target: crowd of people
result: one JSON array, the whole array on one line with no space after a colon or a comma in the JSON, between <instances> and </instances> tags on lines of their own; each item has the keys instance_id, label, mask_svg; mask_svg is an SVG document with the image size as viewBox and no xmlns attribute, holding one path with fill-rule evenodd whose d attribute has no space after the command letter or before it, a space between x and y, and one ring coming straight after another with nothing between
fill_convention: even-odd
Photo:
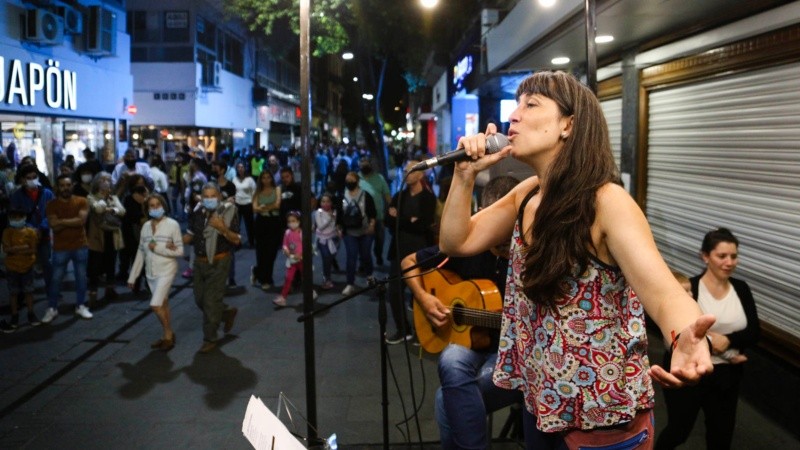
<instances>
[{"instance_id":1,"label":"crowd of people","mask_svg":"<svg viewBox=\"0 0 800 450\"><path fill-rule=\"evenodd\" d=\"M450 188L436 193L426 172L403 171L387 181L368 152L351 146L317 146L312 164L312 193L305 193L297 179L300 161L294 152L222 153L211 161L193 151L178 152L169 168L157 155L143 162L132 149L108 172L86 151L86 161L70 173L61 172L52 189L33 161L22 161L14 174L0 159L7 197L8 228L2 234L11 303L11 320L0 324L5 333L18 329L20 305L25 304L30 325L40 324L32 297L35 273L44 278L48 305L41 322L50 323L59 316L60 285L70 261L75 275L75 315L91 320L90 305L116 299L119 280L135 292L141 290L143 277L163 333L151 348L166 351L176 346L167 297L184 255L191 261L181 276L191 279L196 303L203 314L202 354L215 350L221 325L225 333L232 329L238 311L224 303L225 289L236 283L235 251L253 250L256 263L249 271L251 285L266 291L276 288L276 278L285 282L272 301L279 309L310 265L303 260L301 222L310 219L314 245L322 262L322 290L333 290L338 251L346 251L342 295L357 292L357 277L368 278L383 264L386 229L392 236L388 248L389 298L395 330L385 337L389 345L415 340L406 306L411 299L433 329L453 326L453 310L447 300L426 287L418 276L445 268L465 279L485 278L494 281L503 300L499 328L481 349L449 344L438 359L441 388L436 395L436 415L444 448L486 448L486 413L509 404L521 404L525 448L581 448L586 445L626 448L672 448L685 441L701 408L705 413L709 448L730 448L745 349L756 342L759 332L755 303L746 282L730 277L738 262L738 239L724 227L707 233L699 251L706 270L690 280L674 276L658 252L644 214L621 186L603 114L595 95L573 77L561 72L538 72L521 82L507 135L511 144L497 153L486 154L486 137L498 131L493 123L482 133L460 139L459 145L471 159L456 164L450 178L439 181ZM529 165L536 175L526 179L496 178L484 187L480 211L473 210L477 175L508 156ZM649 364L645 314L658 326L668 349L662 366ZM665 386L669 424L655 442L653 381ZM410 168L420 156L399 151L394 166ZM313 215L305 219L300 213L303 196L311 196Z\"/></svg>"}]
</instances>

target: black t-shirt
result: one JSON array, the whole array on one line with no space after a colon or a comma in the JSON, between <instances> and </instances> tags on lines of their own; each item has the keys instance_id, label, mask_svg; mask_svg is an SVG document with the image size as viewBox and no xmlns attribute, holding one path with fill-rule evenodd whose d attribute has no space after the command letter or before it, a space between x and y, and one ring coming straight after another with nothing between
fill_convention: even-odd
<instances>
[{"instance_id":1,"label":"black t-shirt","mask_svg":"<svg viewBox=\"0 0 800 450\"><path fill-rule=\"evenodd\" d=\"M236 188L233 182L228 181L224 186L220 186L220 190L222 194L224 200L231 198L234 198L236 193Z\"/></svg>"},{"instance_id":2,"label":"black t-shirt","mask_svg":"<svg viewBox=\"0 0 800 450\"><path fill-rule=\"evenodd\" d=\"M302 208L301 202L302 196L301 186L297 183L292 183L291 185L285 186L281 186L281 199L280 210L281 216L284 221L288 212L293 210L300 211Z\"/></svg>"}]
</instances>

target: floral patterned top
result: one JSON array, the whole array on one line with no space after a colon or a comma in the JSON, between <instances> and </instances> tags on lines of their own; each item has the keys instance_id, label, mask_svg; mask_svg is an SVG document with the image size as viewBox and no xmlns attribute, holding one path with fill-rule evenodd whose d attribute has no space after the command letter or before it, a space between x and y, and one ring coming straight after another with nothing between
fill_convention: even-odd
<instances>
[{"instance_id":1,"label":"floral patterned top","mask_svg":"<svg viewBox=\"0 0 800 450\"><path fill-rule=\"evenodd\" d=\"M652 408L654 404L652 381L648 374L647 340L643 306L619 269L591 258L584 273L574 273L565 281L569 283L569 293L553 305L538 305L531 302L522 291L521 274L524 269L523 241L518 220L513 233L498 358L493 378L495 384L501 388L522 389L527 409L537 417L537 428L547 433L575 429L587 430L631 421L639 410Z\"/></svg>"}]
</instances>

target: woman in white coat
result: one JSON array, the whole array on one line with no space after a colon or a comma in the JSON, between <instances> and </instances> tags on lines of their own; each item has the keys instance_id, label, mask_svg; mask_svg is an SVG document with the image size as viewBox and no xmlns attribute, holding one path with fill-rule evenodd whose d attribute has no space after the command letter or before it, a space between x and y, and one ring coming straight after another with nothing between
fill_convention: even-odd
<instances>
[{"instance_id":1,"label":"woman in white coat","mask_svg":"<svg viewBox=\"0 0 800 450\"><path fill-rule=\"evenodd\" d=\"M150 218L142 227L139 244L135 260L128 279L128 287L132 288L144 265L146 278L152 295L150 305L163 327L163 337L151 344L151 348L169 352L174 346L176 339L170 323L170 313L168 303L169 290L178 271L178 258L182 257L184 252L180 227L177 221L167 216L165 209L167 204L166 200L160 194L150 194L146 200L144 206L146 215Z\"/></svg>"}]
</instances>

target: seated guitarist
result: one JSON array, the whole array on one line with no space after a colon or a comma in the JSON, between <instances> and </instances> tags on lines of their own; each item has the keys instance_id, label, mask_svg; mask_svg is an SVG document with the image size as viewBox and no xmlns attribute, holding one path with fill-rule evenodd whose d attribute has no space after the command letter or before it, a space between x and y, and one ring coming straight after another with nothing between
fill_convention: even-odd
<instances>
[{"instance_id":1,"label":"seated guitarist","mask_svg":"<svg viewBox=\"0 0 800 450\"><path fill-rule=\"evenodd\" d=\"M441 386L437 391L435 400L436 418L439 426L442 449L484 449L488 447L487 424L487 414L523 400L520 392L496 387L492 381L492 373L496 362L499 330L492 330L492 347L476 351L457 344L449 344L441 353L438 368ZM444 261L442 268L452 271L465 280L474 279L488 279L494 281L502 296L505 287L508 262L508 244L501 249L497 248L472 257L450 258L440 252L437 246L429 247L407 256L400 262L404 270L421 262L423 266L406 272L406 282L418 303L433 326L439 327L450 326L451 312L438 298L430 294L424 289L421 278L413 276L440 265ZM519 182L511 177L506 176L493 179L485 186L481 198L482 206L488 206L511 190Z\"/></svg>"}]
</instances>

